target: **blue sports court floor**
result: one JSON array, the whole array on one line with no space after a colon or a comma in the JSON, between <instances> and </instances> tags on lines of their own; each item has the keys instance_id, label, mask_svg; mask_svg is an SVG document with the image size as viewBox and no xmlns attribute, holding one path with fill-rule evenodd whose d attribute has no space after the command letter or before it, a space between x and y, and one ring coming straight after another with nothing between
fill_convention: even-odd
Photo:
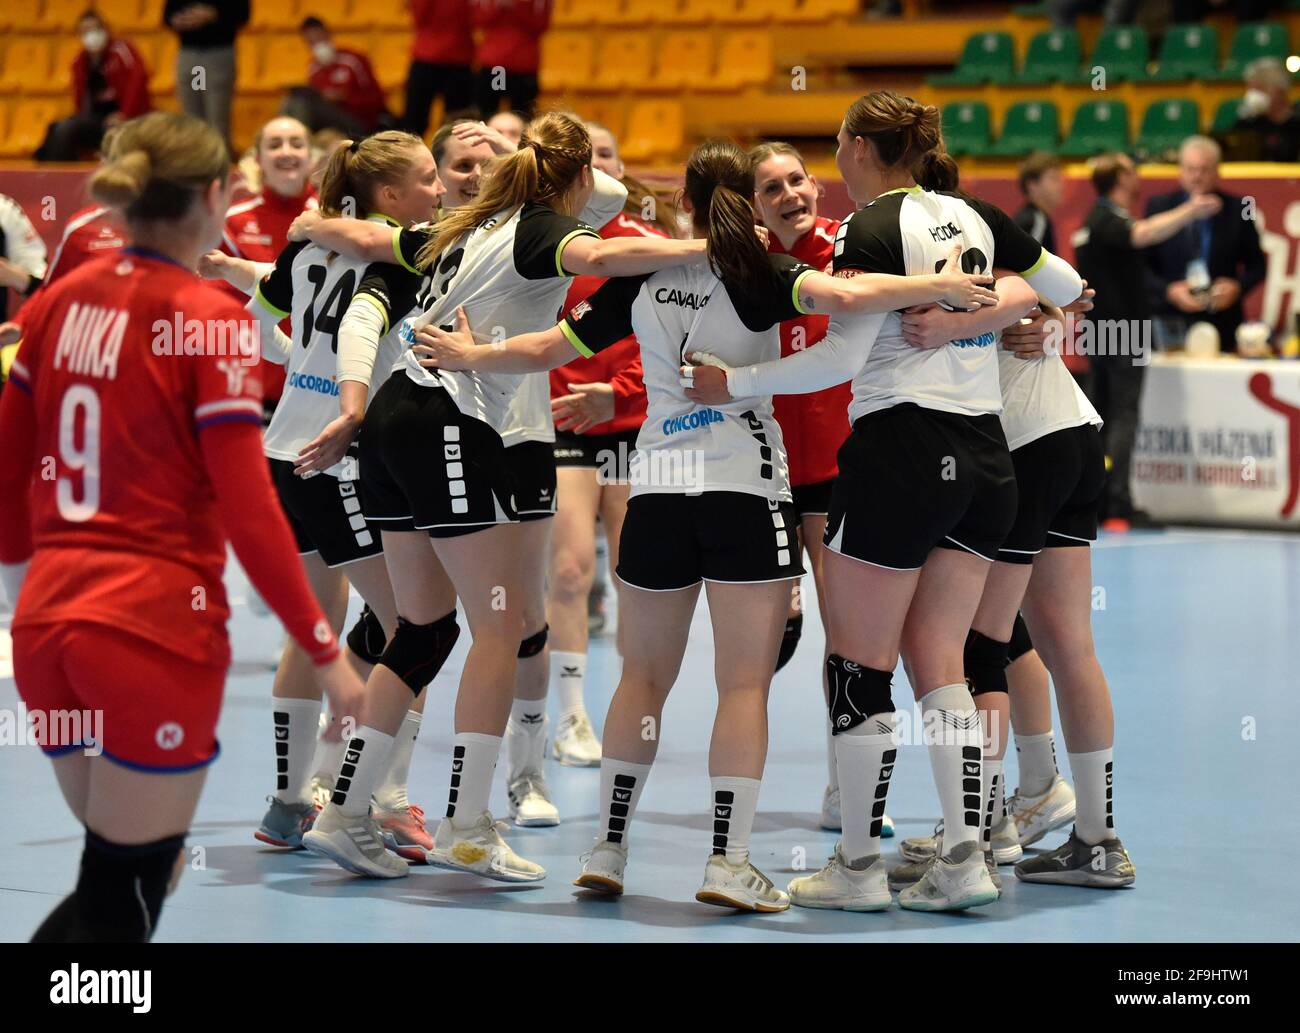
<instances>
[{"instance_id":1,"label":"blue sports court floor","mask_svg":"<svg viewBox=\"0 0 1300 1033\"><path fill-rule=\"evenodd\" d=\"M1300 671L1300 536L1193 530L1105 538L1095 552L1095 581L1106 593L1094 627L1117 704L1116 821L1139 872L1134 889L1110 892L1019 884L1005 867L1005 894L997 904L961 915L922 915L899 910L867 915L799 910L771 916L739 915L694 902L709 843L706 756L714 700L710 636L703 601L683 673L666 711L660 755L633 827L626 897L588 900L569 884L593 836L598 772L550 766L548 775L565 823L557 829L511 832L515 846L550 870L547 882L521 889L421 867L397 882L361 881L306 853L282 854L263 848L251 838L272 782L266 659L277 650L279 626L248 611L243 586L233 586L235 661L220 730L224 753L212 769L188 844L203 849L162 916L158 941L336 940L457 941L825 939L1051 941L1282 940L1296 937L1300 912L1289 859L1300 856L1300 829L1294 806ZM817 867L836 838L816 827L825 769L819 677L821 634L813 608L800 650L772 687L772 747L753 840L754 861L781 884L789 879L800 856ZM12 745L0 750L0 940L23 940L74 883L82 839L37 748ZM435 684L412 770L412 796L433 817L445 806L451 706L463 645ZM920 745L901 750L888 803L900 836L927 834L937 814L929 765ZM598 729L619 668L610 636L593 640L587 703ZM17 698L9 670L0 676L0 708L14 708ZM492 809L505 813L504 790L497 781ZM900 672L895 689L900 707L909 694ZM1015 786L1014 760L1008 760L1008 786Z\"/></svg>"}]
</instances>

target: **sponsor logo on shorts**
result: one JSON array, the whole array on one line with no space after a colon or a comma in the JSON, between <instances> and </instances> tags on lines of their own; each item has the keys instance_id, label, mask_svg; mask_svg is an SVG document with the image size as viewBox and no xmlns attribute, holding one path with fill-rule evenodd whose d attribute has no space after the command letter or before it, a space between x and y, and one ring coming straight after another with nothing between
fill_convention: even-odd
<instances>
[{"instance_id":1,"label":"sponsor logo on shorts","mask_svg":"<svg viewBox=\"0 0 1300 1033\"><path fill-rule=\"evenodd\" d=\"M159 748L165 750L170 750L178 748L184 740L184 730L177 722L165 722L156 729L155 740Z\"/></svg>"}]
</instances>

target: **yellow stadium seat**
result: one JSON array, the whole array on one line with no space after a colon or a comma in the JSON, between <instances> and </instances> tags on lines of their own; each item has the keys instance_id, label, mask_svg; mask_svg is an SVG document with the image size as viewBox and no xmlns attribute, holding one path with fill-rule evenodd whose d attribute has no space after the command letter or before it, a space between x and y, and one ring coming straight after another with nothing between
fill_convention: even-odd
<instances>
[{"instance_id":1,"label":"yellow stadium seat","mask_svg":"<svg viewBox=\"0 0 1300 1033\"><path fill-rule=\"evenodd\" d=\"M232 123L231 136L237 153L250 146L261 127L278 113L281 98L273 96L243 96L236 94L232 107Z\"/></svg>"},{"instance_id":2,"label":"yellow stadium seat","mask_svg":"<svg viewBox=\"0 0 1300 1033\"><path fill-rule=\"evenodd\" d=\"M378 45L369 54L376 77L383 88L387 90L404 86L409 69L411 38L409 34L389 33L380 33Z\"/></svg>"},{"instance_id":3,"label":"yellow stadium seat","mask_svg":"<svg viewBox=\"0 0 1300 1033\"><path fill-rule=\"evenodd\" d=\"M300 12L299 0L251 0L251 16L247 28L258 30L273 29L297 29L303 16Z\"/></svg>"},{"instance_id":4,"label":"yellow stadium seat","mask_svg":"<svg viewBox=\"0 0 1300 1033\"><path fill-rule=\"evenodd\" d=\"M551 92L559 92L586 85L591 79L594 57L594 42L592 34L584 32L551 31L542 36L539 81L542 89Z\"/></svg>"},{"instance_id":5,"label":"yellow stadium seat","mask_svg":"<svg viewBox=\"0 0 1300 1033\"><path fill-rule=\"evenodd\" d=\"M33 83L28 92L36 93L66 93L71 94L72 66L78 55L83 49L80 40L74 36L61 39L54 48L50 76L44 83Z\"/></svg>"},{"instance_id":6,"label":"yellow stadium seat","mask_svg":"<svg viewBox=\"0 0 1300 1033\"><path fill-rule=\"evenodd\" d=\"M114 34L120 34L126 31L142 28L141 22L142 14L140 0L96 0L94 6Z\"/></svg>"},{"instance_id":7,"label":"yellow stadium seat","mask_svg":"<svg viewBox=\"0 0 1300 1033\"><path fill-rule=\"evenodd\" d=\"M44 0L40 13L35 19L27 23L31 27L44 30L71 33L75 27L78 19L87 9L88 5L84 0Z\"/></svg>"},{"instance_id":8,"label":"yellow stadium seat","mask_svg":"<svg viewBox=\"0 0 1300 1033\"><path fill-rule=\"evenodd\" d=\"M284 89L305 84L310 60L310 53L300 37L294 34L273 36L268 43L263 55L262 70L258 82L263 88Z\"/></svg>"},{"instance_id":9,"label":"yellow stadium seat","mask_svg":"<svg viewBox=\"0 0 1300 1033\"><path fill-rule=\"evenodd\" d=\"M803 18L811 21L853 17L857 15L861 6L861 0L802 0L802 14ZM795 5L791 5L791 13L798 9ZM778 11L778 17L782 12Z\"/></svg>"},{"instance_id":10,"label":"yellow stadium seat","mask_svg":"<svg viewBox=\"0 0 1300 1033\"><path fill-rule=\"evenodd\" d=\"M30 158L43 141L49 124L71 113L71 100L43 99L36 100L24 98L10 102L11 111L9 127L0 143L0 157L19 158Z\"/></svg>"},{"instance_id":11,"label":"yellow stadium seat","mask_svg":"<svg viewBox=\"0 0 1300 1033\"><path fill-rule=\"evenodd\" d=\"M649 35L642 32L630 31L605 34L596 61L596 68L587 86L593 90L604 91L645 86L651 82L652 51Z\"/></svg>"},{"instance_id":12,"label":"yellow stadium seat","mask_svg":"<svg viewBox=\"0 0 1300 1033\"><path fill-rule=\"evenodd\" d=\"M179 43L175 34L168 33L156 38L151 51L147 56L151 70L149 85L150 92L154 94L169 94L174 93L176 86L175 78L177 55Z\"/></svg>"},{"instance_id":13,"label":"yellow stadium seat","mask_svg":"<svg viewBox=\"0 0 1300 1033\"><path fill-rule=\"evenodd\" d=\"M552 15L552 25L559 27L589 27L594 24L600 24L607 21L610 16L608 12L612 6L617 6L618 0L612 4L607 0L557 0Z\"/></svg>"},{"instance_id":14,"label":"yellow stadium seat","mask_svg":"<svg viewBox=\"0 0 1300 1033\"><path fill-rule=\"evenodd\" d=\"M622 137L626 116L626 102L621 98L584 98L576 111L584 121L601 125L614 134L616 140Z\"/></svg>"},{"instance_id":15,"label":"yellow stadium seat","mask_svg":"<svg viewBox=\"0 0 1300 1033\"><path fill-rule=\"evenodd\" d=\"M639 101L633 108L629 118L629 126L621 147L622 157L627 161L642 161L671 156L681 148L683 141L683 115L682 106L679 102L670 100Z\"/></svg>"},{"instance_id":16,"label":"yellow stadium seat","mask_svg":"<svg viewBox=\"0 0 1300 1033\"><path fill-rule=\"evenodd\" d=\"M660 13L666 5L664 0L622 0L622 2L609 5L607 12L603 17L606 24L619 27L644 26L662 21Z\"/></svg>"},{"instance_id":17,"label":"yellow stadium seat","mask_svg":"<svg viewBox=\"0 0 1300 1033\"><path fill-rule=\"evenodd\" d=\"M765 24L774 20L781 11L793 6L791 0L737 0L736 6L726 19L729 22L739 24Z\"/></svg>"},{"instance_id":18,"label":"yellow stadium seat","mask_svg":"<svg viewBox=\"0 0 1300 1033\"><path fill-rule=\"evenodd\" d=\"M674 20L683 24L703 24L711 22L725 23L731 19L737 8L738 0L682 0L679 10Z\"/></svg>"},{"instance_id":19,"label":"yellow stadium seat","mask_svg":"<svg viewBox=\"0 0 1300 1033\"><path fill-rule=\"evenodd\" d=\"M696 87L707 83L713 73L713 53L709 34L691 31L676 31L665 36L659 51L658 68L652 84L657 88L672 89Z\"/></svg>"},{"instance_id":20,"label":"yellow stadium seat","mask_svg":"<svg viewBox=\"0 0 1300 1033\"><path fill-rule=\"evenodd\" d=\"M770 33L764 29L728 33L720 49L716 74L708 85L714 89L728 90L764 84L771 78L773 71L773 53Z\"/></svg>"},{"instance_id":21,"label":"yellow stadium seat","mask_svg":"<svg viewBox=\"0 0 1300 1033\"><path fill-rule=\"evenodd\" d=\"M44 37L13 36L5 49L3 71L0 75L0 93L22 93L47 80L50 74L51 60L50 46Z\"/></svg>"},{"instance_id":22,"label":"yellow stadium seat","mask_svg":"<svg viewBox=\"0 0 1300 1033\"><path fill-rule=\"evenodd\" d=\"M354 3L354 0L299 0L299 21L308 16L318 17L332 30L352 29L373 24L373 17L366 9L387 6L381 3Z\"/></svg>"},{"instance_id":23,"label":"yellow stadium seat","mask_svg":"<svg viewBox=\"0 0 1300 1033\"><path fill-rule=\"evenodd\" d=\"M369 3L364 0L355 0L353 17L359 19L376 28L399 29L410 32L413 28L412 16L405 3Z\"/></svg>"},{"instance_id":24,"label":"yellow stadium seat","mask_svg":"<svg viewBox=\"0 0 1300 1033\"><path fill-rule=\"evenodd\" d=\"M255 90L261 88L262 58L264 47L264 37L254 34L241 34L236 39L236 67L237 93L241 90Z\"/></svg>"}]
</instances>

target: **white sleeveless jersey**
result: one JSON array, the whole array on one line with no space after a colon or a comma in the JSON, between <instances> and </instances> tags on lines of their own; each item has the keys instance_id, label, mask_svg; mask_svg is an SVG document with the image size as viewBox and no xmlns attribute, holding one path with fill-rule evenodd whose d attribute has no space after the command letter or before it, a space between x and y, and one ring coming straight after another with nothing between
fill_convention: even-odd
<instances>
[{"instance_id":1,"label":"white sleeveless jersey","mask_svg":"<svg viewBox=\"0 0 1300 1033\"><path fill-rule=\"evenodd\" d=\"M901 275L930 274L940 270L955 243L964 245L960 260L964 272L991 272L995 266L1030 273L1045 259L1046 251L997 207L964 195L927 191L916 187L887 192L844 220L837 233L832 262L836 275L850 270ZM954 341L941 348L922 350L908 346L901 333L901 313L888 313L862 370L852 379L853 399L849 410L850 422L870 412L909 402L925 407L967 415L997 413L1003 408L996 355L998 335L991 332L975 338Z\"/></svg>"},{"instance_id":2,"label":"white sleeveless jersey","mask_svg":"<svg viewBox=\"0 0 1300 1033\"><path fill-rule=\"evenodd\" d=\"M377 265L364 260L348 258L306 241L289 244L278 257L273 270L256 288L253 302L278 317L292 316L292 346L286 366L286 380L283 393L264 437L264 453L271 458L291 461L297 458L301 449L339 415L337 372L337 336L340 322L355 294L366 293L361 286ZM386 376L404 348L397 331L389 331L379 341L375 368L381 377ZM340 477L343 462L324 472Z\"/></svg>"},{"instance_id":3,"label":"white sleeveless jersey","mask_svg":"<svg viewBox=\"0 0 1300 1033\"><path fill-rule=\"evenodd\" d=\"M1009 449L1013 450L1056 431L1086 424L1101 425L1103 421L1066 367L1060 356L1053 354L1031 359L1021 359L1006 351L999 350L998 359L1003 405L1001 420Z\"/></svg>"},{"instance_id":4,"label":"white sleeveless jersey","mask_svg":"<svg viewBox=\"0 0 1300 1033\"><path fill-rule=\"evenodd\" d=\"M556 325L571 279L559 263L564 247L576 236L599 234L575 217L562 215L546 205L529 202L513 213L502 212L452 243L440 256L421 290L416 309L402 324L401 335L410 342L416 329L430 322L454 330L457 308L462 306L480 344L488 345L522 333L541 331ZM506 429L509 407L524 380L520 375L430 370L420 366L414 354L407 351L397 364L415 384L446 389L461 412L489 424L500 434ZM427 233L409 229L399 235L397 246L402 263L412 269ZM549 394L545 374L532 375L546 392L549 413Z\"/></svg>"},{"instance_id":5,"label":"white sleeveless jersey","mask_svg":"<svg viewBox=\"0 0 1300 1033\"><path fill-rule=\"evenodd\" d=\"M685 266L666 269L646 277L612 278L569 311L560 327L578 351L588 356L635 333L640 346L648 406L631 469L631 495L660 492L734 491L787 501L791 499L785 449L769 396L736 400L717 406L699 406L687 398L679 380L685 353L703 350L736 367L780 358L779 322L803 314L797 303L798 282L813 270L787 255L770 255L774 279L759 292L727 287L707 266Z\"/></svg>"}]
</instances>

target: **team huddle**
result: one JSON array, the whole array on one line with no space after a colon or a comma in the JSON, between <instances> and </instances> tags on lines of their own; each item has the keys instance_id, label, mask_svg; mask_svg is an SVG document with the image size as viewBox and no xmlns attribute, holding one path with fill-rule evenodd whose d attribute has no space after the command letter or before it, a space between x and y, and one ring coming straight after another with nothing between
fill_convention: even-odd
<instances>
[{"instance_id":1,"label":"team huddle","mask_svg":"<svg viewBox=\"0 0 1300 1033\"><path fill-rule=\"evenodd\" d=\"M593 893L622 894L635 821L703 585L711 615L718 701L709 754L713 831L697 901L754 912L815 908L958 910L996 902L1004 863L1022 880L1108 888L1132 884L1135 870L1113 828L1111 699L1090 636L1090 552L1106 475L1096 413L1046 340L1052 321L1091 306L1086 283L995 207L962 192L934 108L879 90L851 104L838 133L837 167L858 210L838 224L817 214L817 184L791 145L705 141L687 160L679 205L693 232L681 240L618 160L613 136L561 112L537 116L516 140L477 121L443 127L432 143L392 130L340 146L276 256L217 250L230 201L223 142L200 122L162 112L128 122L109 141L90 193L124 219L131 246L78 268L23 309L23 338L0 404L0 567L12 599L15 681L29 709L103 709L102 756L87 757L83 742L41 742L86 837L78 885L35 933L38 941L145 940L153 935L211 761L229 652L222 573L226 540L290 636L271 691L275 788L256 838L277 847L309 850L362 877L401 878L417 862L506 882L539 882L547 871L511 848L487 804L501 754L512 821L523 827L560 823L543 771L547 743L563 764L600 767L597 837L574 882ZM821 823L842 835L825 867L779 888L750 862L749 845L767 752L768 687L799 641L804 573L811 572L827 638L823 666L828 772ZM918 703L943 818L933 837L904 841L902 866L885 865L886 799L902 733L891 684L900 657ZM406 786L427 689L452 654L464 624L471 639L460 676L445 814L431 835ZM589 587L599 518L617 583L621 674L598 741L583 704ZM211 324L235 321L286 378L264 433L260 367L215 354L157 354L152 328L181 314ZM1047 674L1054 680L1075 787L1057 773ZM1007 797L1002 759L1013 724L1022 784ZM1022 859L1023 847L1074 821L1065 845ZM366 605L344 637L350 585ZM547 691L559 695L560 720L548 741Z\"/></svg>"}]
</instances>

